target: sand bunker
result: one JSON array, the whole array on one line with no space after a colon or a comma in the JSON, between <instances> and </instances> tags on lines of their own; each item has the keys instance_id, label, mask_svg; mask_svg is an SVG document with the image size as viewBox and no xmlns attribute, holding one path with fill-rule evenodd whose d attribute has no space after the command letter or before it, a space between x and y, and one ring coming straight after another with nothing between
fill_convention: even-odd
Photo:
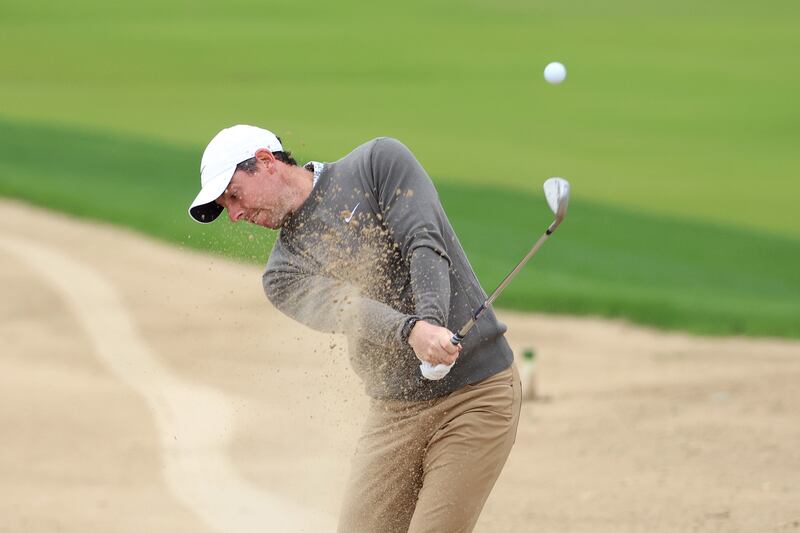
<instances>
[{"instance_id":1,"label":"sand bunker","mask_svg":"<svg viewBox=\"0 0 800 533\"><path fill-rule=\"evenodd\" d=\"M357 379L349 369L342 338L315 333L286 319L271 307L260 290L260 269L165 245L121 229L80 221L8 201L0 201L0 277L4 291L0 313L0 419L4 433L0 447L0 531L333 531L348 463L366 402ZM659 332L610 321L498 312L513 348L535 347L538 357L539 387L545 401L524 404L516 446L477 527L478 532L573 532L800 531L800 343L767 339L711 339Z\"/></svg>"}]
</instances>

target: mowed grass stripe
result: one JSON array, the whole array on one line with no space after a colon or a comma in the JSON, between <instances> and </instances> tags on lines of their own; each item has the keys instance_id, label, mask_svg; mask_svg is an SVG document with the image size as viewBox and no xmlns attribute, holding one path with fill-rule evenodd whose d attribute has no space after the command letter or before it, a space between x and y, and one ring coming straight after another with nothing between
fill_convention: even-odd
<instances>
[{"instance_id":1,"label":"mowed grass stripe","mask_svg":"<svg viewBox=\"0 0 800 533\"><path fill-rule=\"evenodd\" d=\"M274 238L274 233L227 223L200 225L190 220L187 213L188 205L199 189L199 159L202 151L166 145L139 138L0 120L2 139L0 143L0 194L23 199L84 218L101 220L132 228L151 235L189 247L213 251L239 259L258 262L265 260Z\"/></svg>"},{"instance_id":2,"label":"mowed grass stripe","mask_svg":"<svg viewBox=\"0 0 800 533\"><path fill-rule=\"evenodd\" d=\"M798 336L800 309L800 240L635 212L584 201L579 196L572 200L568 217L558 231L497 302L500 306L529 310L624 317L640 323L707 334L730 334ZM491 291L546 228L550 215L538 190L522 195L503 190L446 187L440 187L445 205L485 287Z\"/></svg>"},{"instance_id":3,"label":"mowed grass stripe","mask_svg":"<svg viewBox=\"0 0 800 533\"><path fill-rule=\"evenodd\" d=\"M774 235L630 211L585 200L576 189L566 222L504 293L497 305L516 309L622 317L644 324L710 334L737 334L800 337L800 240ZM188 149L139 138L0 120L4 140L0 145L0 193L83 217L111 222L183 245L258 263L264 262L276 233L246 225L233 225L226 221L205 226L191 222L185 211L198 187L198 163L202 148ZM523 192L472 185L458 185L457 175L435 180L449 216L487 292L493 289L543 232L551 218L538 183ZM302 161L313 155L297 153Z\"/></svg>"}]
</instances>

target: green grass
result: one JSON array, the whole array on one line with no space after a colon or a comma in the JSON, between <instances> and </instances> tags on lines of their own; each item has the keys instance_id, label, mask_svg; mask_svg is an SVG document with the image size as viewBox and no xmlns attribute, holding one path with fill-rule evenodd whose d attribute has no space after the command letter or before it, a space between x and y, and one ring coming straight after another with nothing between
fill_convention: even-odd
<instances>
[{"instance_id":1,"label":"green grass","mask_svg":"<svg viewBox=\"0 0 800 533\"><path fill-rule=\"evenodd\" d=\"M274 238L273 232L259 232L250 227L226 223L199 226L188 217L187 208L199 188L199 179L174 179L186 177L186 169L197 167L198 155L196 151L132 137L124 137L57 128L0 121L0 126L5 136L0 146L0 195L25 199L39 205L63 211L80 217L108 221L190 247L213 251L245 261L265 261Z\"/></svg>"},{"instance_id":2,"label":"green grass","mask_svg":"<svg viewBox=\"0 0 800 533\"><path fill-rule=\"evenodd\" d=\"M800 336L800 240L635 212L579 200L571 202L569 215L556 234L497 301L500 306L526 310L624 317L639 323L706 334ZM485 288L492 290L529 248L549 222L550 214L537 190L523 195L500 190L442 187L443 200Z\"/></svg>"},{"instance_id":3,"label":"green grass","mask_svg":"<svg viewBox=\"0 0 800 533\"><path fill-rule=\"evenodd\" d=\"M432 174L453 182L528 190L552 174L568 177L583 198L636 210L800 237L800 217L795 216L795 199L800 196L800 105L800 70L796 58L800 43L800 11L793 0L707 2L618 0L608 2L493 0L413 0L393 2L285 0L260 3L242 0L227 2L167 0L112 3L95 0L6 0L0 7L0 96L2 116L141 136L187 147L201 146L223 126L237 122L258 123L276 130L292 149L338 156L367 139L390 134L409 143ZM542 81L543 66L552 59L562 60L570 70L565 84L553 88Z\"/></svg>"},{"instance_id":4,"label":"green grass","mask_svg":"<svg viewBox=\"0 0 800 533\"><path fill-rule=\"evenodd\" d=\"M545 247L508 288L497 304L509 308L622 317L646 324L712 334L738 334L800 337L800 240L770 234L629 211L574 196L568 218ZM0 125L5 137L0 145L0 195L17 197L84 217L103 220L130 227L188 247L209 250L262 264L274 238L274 232L224 221L204 226L192 222L185 212L199 182L195 171L202 146L190 149L130 136L113 135L5 120ZM436 181L446 210L486 290L492 290L546 228L551 216L538 186L521 192L470 184L460 185L453 179Z\"/></svg>"},{"instance_id":5,"label":"green grass","mask_svg":"<svg viewBox=\"0 0 800 533\"><path fill-rule=\"evenodd\" d=\"M239 122L264 125L276 131L300 159L335 160L363 141L383 134L398 137L411 147L436 181L447 208L486 289L491 289L534 241L548 217L539 189L544 178L559 174L573 182L571 218L498 303L506 307L626 317L639 322L706 333L800 336L800 221L796 206L800 193L800 71L796 57L800 44L800 11L793 0L731 0L652 2L613 0L609 2L494 0L408 0L404 2L284 0L275 1L143 0L136 2L5 0L0 11L0 192L81 216L111 221L190 247L211 250L262 263L275 235L226 223L197 226L184 214L196 188L201 148L222 127ZM542 68L549 61L562 60L569 70L565 84L555 87L542 81Z\"/></svg>"}]
</instances>

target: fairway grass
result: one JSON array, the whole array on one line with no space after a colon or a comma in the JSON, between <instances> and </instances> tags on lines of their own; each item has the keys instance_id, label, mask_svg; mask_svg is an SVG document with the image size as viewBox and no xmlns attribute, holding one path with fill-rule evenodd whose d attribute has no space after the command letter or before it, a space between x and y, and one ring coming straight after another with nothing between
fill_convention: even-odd
<instances>
[{"instance_id":1,"label":"fairway grass","mask_svg":"<svg viewBox=\"0 0 800 533\"><path fill-rule=\"evenodd\" d=\"M409 0L402 2L275 0L270 2L141 0L136 2L4 0L0 9L0 97L2 118L88 128L190 147L203 146L220 128L237 123L256 123L277 132L292 150L339 155L368 139L385 135L401 138L440 181L529 191L549 176L566 176L583 200L684 219L701 220L800 238L796 201L800 194L800 124L798 51L800 47L800 11L795 0L761 2L730 0L650 2L614 0L608 2L495 0ZM563 85L551 86L541 76L545 64L562 60L569 72Z\"/></svg>"},{"instance_id":2,"label":"fairway grass","mask_svg":"<svg viewBox=\"0 0 800 533\"><path fill-rule=\"evenodd\" d=\"M634 211L589 200L576 189L566 222L502 295L496 305L514 309L626 318L642 324L707 334L734 334L800 337L800 239L759 231ZM276 232L223 221L206 226L192 222L185 211L200 186L197 172L202 146L187 148L140 137L5 120L0 120L3 137L0 147L0 194L87 218L122 225L186 247L206 250L258 264L265 262ZM532 245L552 219L538 182L525 190L460 183L452 176L433 176L444 206L485 289L491 291ZM299 150L295 153L301 161L316 155ZM344 153L319 159L336 159Z\"/></svg>"}]
</instances>

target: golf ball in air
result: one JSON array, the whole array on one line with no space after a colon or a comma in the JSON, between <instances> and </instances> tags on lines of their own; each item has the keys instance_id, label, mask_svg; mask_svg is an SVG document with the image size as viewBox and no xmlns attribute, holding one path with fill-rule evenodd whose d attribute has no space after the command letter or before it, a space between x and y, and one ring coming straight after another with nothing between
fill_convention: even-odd
<instances>
[{"instance_id":1,"label":"golf ball in air","mask_svg":"<svg viewBox=\"0 0 800 533\"><path fill-rule=\"evenodd\" d=\"M558 62L551 62L545 67L544 72L544 77L547 82L551 84L560 84L565 79L566 75L566 69L562 63Z\"/></svg>"}]
</instances>

